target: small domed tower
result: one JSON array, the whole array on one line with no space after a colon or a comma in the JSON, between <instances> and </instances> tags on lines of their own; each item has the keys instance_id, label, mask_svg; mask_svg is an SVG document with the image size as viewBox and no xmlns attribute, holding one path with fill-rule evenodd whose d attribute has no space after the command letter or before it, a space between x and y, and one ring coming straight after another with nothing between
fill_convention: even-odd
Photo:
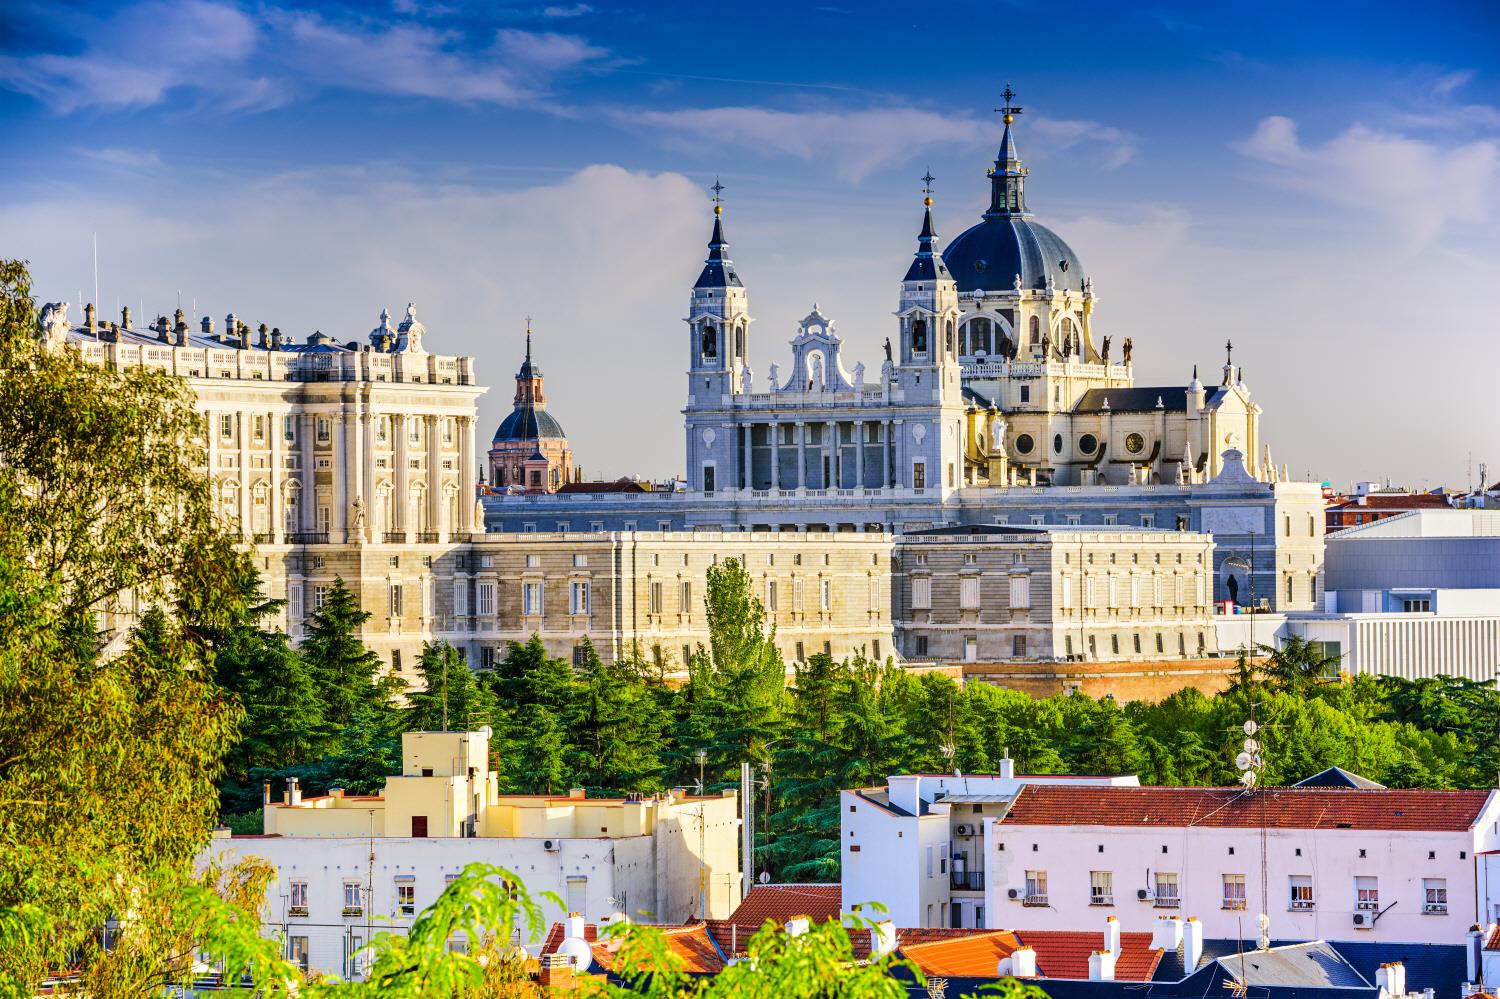
<instances>
[{"instance_id":1,"label":"small domed tower","mask_svg":"<svg viewBox=\"0 0 1500 999\"><path fill-rule=\"evenodd\" d=\"M925 398L938 399L946 389L951 394L958 394L960 371L958 362L957 323L960 313L955 281L936 248L937 238L932 215L931 172L924 176L924 214L916 252L903 280L897 314L900 324L900 351L897 382L910 402Z\"/></svg>"},{"instance_id":2,"label":"small domed tower","mask_svg":"<svg viewBox=\"0 0 1500 999\"><path fill-rule=\"evenodd\" d=\"M714 187L713 227L704 266L692 290L688 323L690 328L689 401L717 402L720 397L745 391L749 317L746 291L727 253L728 245L723 229L722 185L716 180Z\"/></svg>"},{"instance_id":3,"label":"small domed tower","mask_svg":"<svg viewBox=\"0 0 1500 999\"><path fill-rule=\"evenodd\" d=\"M571 447L559 422L546 411L542 371L532 361L532 331L528 320L525 357L516 377L516 390L513 409L496 431L489 454L490 486L495 490L523 490L527 492L554 492L571 479L573 467Z\"/></svg>"}]
</instances>

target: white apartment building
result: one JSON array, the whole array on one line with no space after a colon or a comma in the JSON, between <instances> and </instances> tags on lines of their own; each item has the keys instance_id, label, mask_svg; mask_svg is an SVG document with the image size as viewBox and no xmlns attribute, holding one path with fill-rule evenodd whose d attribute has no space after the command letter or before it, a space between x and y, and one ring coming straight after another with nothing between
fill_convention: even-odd
<instances>
[{"instance_id":1,"label":"white apartment building","mask_svg":"<svg viewBox=\"0 0 1500 999\"><path fill-rule=\"evenodd\" d=\"M262 911L262 932L285 941L286 955L308 971L357 978L366 966L363 952L375 934L407 932L413 921L469 863L496 864L516 873L542 905L548 925L575 912L596 923L617 918L672 922L729 916L741 898L738 852L738 802L734 792L696 798L679 789L669 794L608 799L585 798L582 789L559 795L507 795L496 793L497 775L487 768L489 731L406 733L403 739L403 774L389 778L381 796L349 796L336 789L322 797L303 797L293 780L278 803L266 787L265 833L248 837L217 833L203 856L227 866L247 857L263 858L277 869ZM537 947L516 926L516 943ZM541 900L541 892L554 892L563 904ZM449 946L462 949L470 942L455 938Z\"/></svg>"},{"instance_id":2,"label":"white apartment building","mask_svg":"<svg viewBox=\"0 0 1500 999\"><path fill-rule=\"evenodd\" d=\"M1136 776L1016 775L1012 760L1005 758L999 774L922 774L890 776L885 787L843 790L840 797L843 907L848 912L875 901L887 909L883 917L901 928L978 927L1004 925L986 917L984 824L1001 816L1022 787L1032 784L1059 784L1094 787L1138 787ZM1070 925L1069 930L1098 921Z\"/></svg>"},{"instance_id":3,"label":"white apartment building","mask_svg":"<svg viewBox=\"0 0 1500 999\"><path fill-rule=\"evenodd\" d=\"M1114 915L1124 931L1151 931L1162 917L1195 917L1208 938L1253 939L1259 913L1268 915L1270 939L1457 944L1482 916L1478 858L1500 844L1500 795L1494 791L1304 787L1267 789L1089 786L1059 783L1022 786L1002 816L983 819L984 898L993 920L1006 926L1071 929ZM904 863L921 868L922 858L909 853Z\"/></svg>"}]
</instances>

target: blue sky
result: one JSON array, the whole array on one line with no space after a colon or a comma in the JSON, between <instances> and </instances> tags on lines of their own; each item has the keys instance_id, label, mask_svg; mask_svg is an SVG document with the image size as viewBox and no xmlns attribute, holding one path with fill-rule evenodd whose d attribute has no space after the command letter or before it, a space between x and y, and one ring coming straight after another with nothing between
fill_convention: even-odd
<instances>
[{"instance_id":1,"label":"blue sky","mask_svg":"<svg viewBox=\"0 0 1500 999\"><path fill-rule=\"evenodd\" d=\"M475 354L490 391L480 413L489 428L507 411L525 315L534 315L551 403L589 474L680 472L684 305L707 231L706 185L723 176L732 253L749 287L757 371L786 358L785 340L814 301L837 320L850 358L876 362L918 223L920 174L934 171L940 234L956 236L982 209L998 123L991 111L1009 80L1025 110L1017 130L1034 212L1074 246L1100 293L1099 329L1135 339L1138 382L1179 386L1196 363L1213 370L1233 337L1277 460L1299 476L1464 485L1469 455L1500 473L1500 425L1493 408L1498 329L1484 290L1499 286L1500 5L1362 3L1145 6L1029 2L897 4L346 4L310 8L213 0L64 5L11 1L0 10L0 112L11 140L0 151L0 254L30 258L43 299L92 298L91 234L99 233L102 305L192 309L352 340L374 327L380 309L416 301L433 349Z\"/></svg>"}]
</instances>

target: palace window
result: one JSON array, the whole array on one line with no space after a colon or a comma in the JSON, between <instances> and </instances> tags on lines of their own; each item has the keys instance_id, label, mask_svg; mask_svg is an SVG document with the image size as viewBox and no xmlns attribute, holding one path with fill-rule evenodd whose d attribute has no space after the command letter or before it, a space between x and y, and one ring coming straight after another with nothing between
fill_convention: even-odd
<instances>
[{"instance_id":1,"label":"palace window","mask_svg":"<svg viewBox=\"0 0 1500 999\"><path fill-rule=\"evenodd\" d=\"M570 589L570 613L577 615L584 615L589 613L589 583L585 581L572 581Z\"/></svg>"},{"instance_id":2,"label":"palace window","mask_svg":"<svg viewBox=\"0 0 1500 999\"><path fill-rule=\"evenodd\" d=\"M912 579L912 609L931 609L931 577L920 577Z\"/></svg>"},{"instance_id":3,"label":"palace window","mask_svg":"<svg viewBox=\"0 0 1500 999\"><path fill-rule=\"evenodd\" d=\"M482 616L493 616L496 612L497 583L490 581L482 581L476 586L477 602L477 613Z\"/></svg>"},{"instance_id":4,"label":"palace window","mask_svg":"<svg viewBox=\"0 0 1500 999\"><path fill-rule=\"evenodd\" d=\"M542 614L543 608L543 583L539 581L528 581L523 584L523 614L530 616L538 616Z\"/></svg>"}]
</instances>

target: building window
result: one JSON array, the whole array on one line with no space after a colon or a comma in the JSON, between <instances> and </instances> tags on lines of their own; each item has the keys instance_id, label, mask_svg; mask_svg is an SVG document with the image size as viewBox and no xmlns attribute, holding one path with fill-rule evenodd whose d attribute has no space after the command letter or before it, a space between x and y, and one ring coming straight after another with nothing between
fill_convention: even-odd
<instances>
[{"instance_id":1,"label":"building window","mask_svg":"<svg viewBox=\"0 0 1500 999\"><path fill-rule=\"evenodd\" d=\"M305 936L290 936L287 943L287 958L303 972L307 973L310 969L310 957L309 938Z\"/></svg>"},{"instance_id":2,"label":"building window","mask_svg":"<svg viewBox=\"0 0 1500 999\"><path fill-rule=\"evenodd\" d=\"M288 587L288 620L294 622L300 621L304 618L303 591L301 584L292 583Z\"/></svg>"},{"instance_id":3,"label":"building window","mask_svg":"<svg viewBox=\"0 0 1500 999\"><path fill-rule=\"evenodd\" d=\"M227 440L233 438L233 414L222 414L220 418L220 437Z\"/></svg>"},{"instance_id":4,"label":"building window","mask_svg":"<svg viewBox=\"0 0 1500 999\"><path fill-rule=\"evenodd\" d=\"M1013 576L1010 581L1010 604L1012 609L1026 610L1030 608L1030 579L1026 576Z\"/></svg>"},{"instance_id":5,"label":"building window","mask_svg":"<svg viewBox=\"0 0 1500 999\"><path fill-rule=\"evenodd\" d=\"M978 662L978 641L976 635L969 635L964 637L964 661L969 662Z\"/></svg>"},{"instance_id":6,"label":"building window","mask_svg":"<svg viewBox=\"0 0 1500 999\"><path fill-rule=\"evenodd\" d=\"M1241 911L1246 910L1246 887L1245 874L1223 874L1222 879L1222 909Z\"/></svg>"},{"instance_id":7,"label":"building window","mask_svg":"<svg viewBox=\"0 0 1500 999\"><path fill-rule=\"evenodd\" d=\"M713 493L716 489L716 470L714 465L705 465L703 468L703 491L706 493Z\"/></svg>"},{"instance_id":8,"label":"building window","mask_svg":"<svg viewBox=\"0 0 1500 999\"><path fill-rule=\"evenodd\" d=\"M919 577L912 580L912 609L931 609L931 577Z\"/></svg>"},{"instance_id":9,"label":"building window","mask_svg":"<svg viewBox=\"0 0 1500 999\"><path fill-rule=\"evenodd\" d=\"M343 884L343 915L352 916L362 914L362 884L356 880L345 880Z\"/></svg>"},{"instance_id":10,"label":"building window","mask_svg":"<svg viewBox=\"0 0 1500 999\"><path fill-rule=\"evenodd\" d=\"M916 354L924 354L928 350L926 321L922 319L915 319L912 324L912 351Z\"/></svg>"},{"instance_id":11,"label":"building window","mask_svg":"<svg viewBox=\"0 0 1500 999\"><path fill-rule=\"evenodd\" d=\"M1022 635L1013 636L1013 648L1012 652L1013 658L1024 658L1027 653L1027 643L1026 636Z\"/></svg>"},{"instance_id":12,"label":"building window","mask_svg":"<svg viewBox=\"0 0 1500 999\"><path fill-rule=\"evenodd\" d=\"M543 612L543 583L539 581L528 581L523 583L523 614L530 616L540 616Z\"/></svg>"},{"instance_id":13,"label":"building window","mask_svg":"<svg viewBox=\"0 0 1500 999\"><path fill-rule=\"evenodd\" d=\"M661 614L663 602L663 585L661 581L653 581L649 583L648 594L648 613L653 614Z\"/></svg>"},{"instance_id":14,"label":"building window","mask_svg":"<svg viewBox=\"0 0 1500 999\"><path fill-rule=\"evenodd\" d=\"M589 583L585 581L572 581L570 589L570 613L576 615L585 615L589 613Z\"/></svg>"},{"instance_id":15,"label":"building window","mask_svg":"<svg viewBox=\"0 0 1500 999\"><path fill-rule=\"evenodd\" d=\"M290 881L289 916L305 916L309 915L308 884L304 881Z\"/></svg>"},{"instance_id":16,"label":"building window","mask_svg":"<svg viewBox=\"0 0 1500 999\"><path fill-rule=\"evenodd\" d=\"M1178 908L1180 903L1178 876L1176 872L1158 872L1154 876L1154 906L1165 908Z\"/></svg>"},{"instance_id":17,"label":"building window","mask_svg":"<svg viewBox=\"0 0 1500 999\"><path fill-rule=\"evenodd\" d=\"M1291 875L1289 879L1289 908L1293 910L1310 910L1314 908L1313 886L1311 876L1305 875Z\"/></svg>"},{"instance_id":18,"label":"building window","mask_svg":"<svg viewBox=\"0 0 1500 999\"><path fill-rule=\"evenodd\" d=\"M820 580L820 610L826 612L831 610L832 602L832 580L824 578Z\"/></svg>"},{"instance_id":19,"label":"building window","mask_svg":"<svg viewBox=\"0 0 1500 999\"><path fill-rule=\"evenodd\" d=\"M415 912L415 884L413 880L399 881L396 886L397 904L397 915L402 916L413 916Z\"/></svg>"},{"instance_id":20,"label":"building window","mask_svg":"<svg viewBox=\"0 0 1500 999\"><path fill-rule=\"evenodd\" d=\"M1025 404L1030 402L1030 385L1020 385L1019 398L1019 402ZM1027 448L1028 452L1031 449Z\"/></svg>"},{"instance_id":21,"label":"building window","mask_svg":"<svg viewBox=\"0 0 1500 999\"><path fill-rule=\"evenodd\" d=\"M1448 910L1446 879L1440 878L1427 878L1423 880L1424 902L1423 910L1424 914L1445 914Z\"/></svg>"},{"instance_id":22,"label":"building window","mask_svg":"<svg viewBox=\"0 0 1500 999\"><path fill-rule=\"evenodd\" d=\"M685 615L691 614L692 608L692 585L690 581L682 580L679 587L680 595L680 612ZM795 610L801 610L800 601L800 580L794 588L794 594L796 606Z\"/></svg>"},{"instance_id":23,"label":"building window","mask_svg":"<svg viewBox=\"0 0 1500 999\"><path fill-rule=\"evenodd\" d=\"M331 436L331 423L330 419L319 417L316 422L318 442L325 443L329 441Z\"/></svg>"},{"instance_id":24,"label":"building window","mask_svg":"<svg viewBox=\"0 0 1500 999\"><path fill-rule=\"evenodd\" d=\"M1110 906L1114 904L1113 893L1113 880L1111 871L1090 871L1090 905L1099 906Z\"/></svg>"},{"instance_id":25,"label":"building window","mask_svg":"<svg viewBox=\"0 0 1500 999\"><path fill-rule=\"evenodd\" d=\"M476 586L477 598L477 613L482 616L493 616L496 612L496 597L497 583L490 581L482 581Z\"/></svg>"},{"instance_id":26,"label":"building window","mask_svg":"<svg viewBox=\"0 0 1500 999\"><path fill-rule=\"evenodd\" d=\"M1025 873L1025 884L1024 905L1044 906L1048 904L1047 872L1040 870L1032 870Z\"/></svg>"},{"instance_id":27,"label":"building window","mask_svg":"<svg viewBox=\"0 0 1500 999\"><path fill-rule=\"evenodd\" d=\"M778 610L777 601L777 581L773 579L766 581L766 610L773 613Z\"/></svg>"},{"instance_id":28,"label":"building window","mask_svg":"<svg viewBox=\"0 0 1500 999\"><path fill-rule=\"evenodd\" d=\"M1431 611L1431 603L1430 599L1424 598L1418 599L1402 599L1402 608L1404 613L1427 613Z\"/></svg>"},{"instance_id":29,"label":"building window","mask_svg":"<svg viewBox=\"0 0 1500 999\"><path fill-rule=\"evenodd\" d=\"M968 610L977 610L980 606L980 579L976 576L965 576L960 579L960 608Z\"/></svg>"},{"instance_id":30,"label":"building window","mask_svg":"<svg viewBox=\"0 0 1500 999\"><path fill-rule=\"evenodd\" d=\"M928 636L924 635L919 635L914 637L914 644L913 655L920 657L924 657L928 655Z\"/></svg>"},{"instance_id":31,"label":"building window","mask_svg":"<svg viewBox=\"0 0 1500 999\"><path fill-rule=\"evenodd\" d=\"M401 616L403 612L403 593L401 584L391 584L389 587L389 614L393 617Z\"/></svg>"},{"instance_id":32,"label":"building window","mask_svg":"<svg viewBox=\"0 0 1500 999\"><path fill-rule=\"evenodd\" d=\"M1373 876L1355 876L1355 910L1379 910L1378 879Z\"/></svg>"},{"instance_id":33,"label":"building window","mask_svg":"<svg viewBox=\"0 0 1500 999\"><path fill-rule=\"evenodd\" d=\"M463 580L455 580L453 584L453 612L455 616L464 616L468 614L467 601L467 582Z\"/></svg>"}]
</instances>

